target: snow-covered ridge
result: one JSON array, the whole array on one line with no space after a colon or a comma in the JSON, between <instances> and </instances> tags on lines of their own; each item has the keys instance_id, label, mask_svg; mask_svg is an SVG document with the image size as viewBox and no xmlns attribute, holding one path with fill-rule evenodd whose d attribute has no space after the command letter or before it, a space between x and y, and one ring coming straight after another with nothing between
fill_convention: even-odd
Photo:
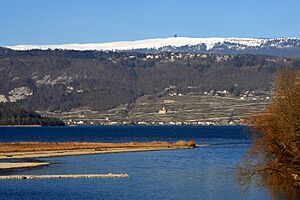
<instances>
[{"instance_id":1,"label":"snow-covered ridge","mask_svg":"<svg viewBox=\"0 0 300 200\"><path fill-rule=\"evenodd\" d=\"M72 44L50 45L27 45L5 46L8 48L15 50L43 49L54 49L77 50L121 50L144 49L157 49L168 46L177 47L187 46L204 45L206 46L206 50L212 50L215 46L225 44L230 44L230 46L234 45L238 49L243 49L247 47L261 47L267 43L271 43L270 46L275 47L282 47L282 45L290 40L297 40L300 44L300 38L282 38L268 39L246 38L200 38L178 37L168 37L170 38L147 39L143 40L129 41L125 41L106 43L100 43L78 44Z\"/></svg>"}]
</instances>

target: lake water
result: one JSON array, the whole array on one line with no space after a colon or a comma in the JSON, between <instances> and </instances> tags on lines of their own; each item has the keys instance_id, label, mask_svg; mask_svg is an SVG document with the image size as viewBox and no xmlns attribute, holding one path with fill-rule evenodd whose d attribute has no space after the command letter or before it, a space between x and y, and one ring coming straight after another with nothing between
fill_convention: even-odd
<instances>
[{"instance_id":1,"label":"lake water","mask_svg":"<svg viewBox=\"0 0 300 200\"><path fill-rule=\"evenodd\" d=\"M30 180L0 180L0 199L20 199L24 200L41 199L147 199L210 199L215 200L226 199L269 199L267 191L254 186L245 194L241 192L235 180L235 168L250 145L249 133L245 127L235 126L224 127L220 126L142 126L107 126L103 127L54 127L0 128L0 142L27 141L88 141L111 142L146 141L161 140L161 141L194 140L200 144L210 144L210 146L187 150L163 151L131 153L123 153L45 158L39 160L55 163L49 166L30 169L0 171L0 175L7 174L78 174L101 173L127 173L131 177L119 179L52 179Z\"/></svg>"}]
</instances>

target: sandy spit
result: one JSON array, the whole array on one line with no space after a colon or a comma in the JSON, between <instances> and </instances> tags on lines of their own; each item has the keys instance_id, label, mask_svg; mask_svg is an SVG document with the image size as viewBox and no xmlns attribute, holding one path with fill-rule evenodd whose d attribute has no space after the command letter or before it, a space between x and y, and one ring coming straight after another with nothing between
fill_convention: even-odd
<instances>
[{"instance_id":1,"label":"sandy spit","mask_svg":"<svg viewBox=\"0 0 300 200\"><path fill-rule=\"evenodd\" d=\"M170 150L187 149L191 149L191 147L138 147L134 148L114 148L94 149L86 149L66 150L62 150L44 151L24 152L16 152L4 153L0 153L0 159L14 159L33 158L41 158L50 157L71 156L83 155L96 154L104 154L113 153L132 152L136 152L153 151Z\"/></svg>"},{"instance_id":2,"label":"sandy spit","mask_svg":"<svg viewBox=\"0 0 300 200\"><path fill-rule=\"evenodd\" d=\"M0 162L0 170L7 169L25 168L29 168L33 167L44 166L51 164L47 162L28 162L20 163L4 162Z\"/></svg>"}]
</instances>

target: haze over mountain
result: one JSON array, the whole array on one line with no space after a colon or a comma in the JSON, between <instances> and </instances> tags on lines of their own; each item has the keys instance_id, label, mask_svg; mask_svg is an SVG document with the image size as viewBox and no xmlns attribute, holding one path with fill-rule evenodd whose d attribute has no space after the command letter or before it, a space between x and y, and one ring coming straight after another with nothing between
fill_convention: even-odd
<instances>
[{"instance_id":1,"label":"haze over mountain","mask_svg":"<svg viewBox=\"0 0 300 200\"><path fill-rule=\"evenodd\" d=\"M106 43L71 44L49 45L24 45L8 46L6 47L14 50L47 49L53 49L76 50L84 51L87 50L96 50L105 51L109 50L118 51L129 51L148 52L154 53L166 51L172 52L203 53L233 54L257 54L289 56L296 56L300 55L300 38L199 38L179 37L173 36L175 37L129 41L125 41Z\"/></svg>"}]
</instances>

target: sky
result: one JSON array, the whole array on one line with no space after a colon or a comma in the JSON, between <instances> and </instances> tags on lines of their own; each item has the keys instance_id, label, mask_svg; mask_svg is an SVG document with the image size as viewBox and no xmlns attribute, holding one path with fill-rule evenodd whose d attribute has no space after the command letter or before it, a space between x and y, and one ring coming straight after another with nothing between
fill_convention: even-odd
<instances>
[{"instance_id":1,"label":"sky","mask_svg":"<svg viewBox=\"0 0 300 200\"><path fill-rule=\"evenodd\" d=\"M183 37L246 37L263 38L286 37L300 37L300 0L0 0L0 46L23 44L56 44L106 42L170 37L176 34Z\"/></svg>"}]
</instances>

